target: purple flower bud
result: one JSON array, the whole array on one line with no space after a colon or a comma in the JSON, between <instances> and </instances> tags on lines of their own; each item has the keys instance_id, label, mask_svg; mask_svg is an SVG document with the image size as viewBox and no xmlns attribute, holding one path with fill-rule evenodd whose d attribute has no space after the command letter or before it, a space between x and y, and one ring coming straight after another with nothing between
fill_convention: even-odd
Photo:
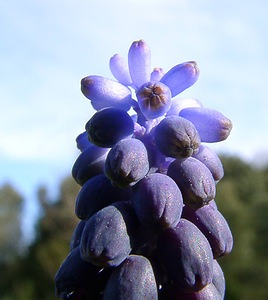
<instances>
[{"instance_id":1,"label":"purple flower bud","mask_svg":"<svg viewBox=\"0 0 268 300\"><path fill-rule=\"evenodd\" d=\"M205 205L198 209L192 209L186 205L184 205L182 217L190 221L196 225L206 237L209 242L215 259L230 253L233 247L233 237L230 229L227 222L221 213L216 209L209 205Z\"/></svg>"},{"instance_id":2,"label":"purple flower bud","mask_svg":"<svg viewBox=\"0 0 268 300\"><path fill-rule=\"evenodd\" d=\"M128 61L130 74L134 85L138 89L141 85L150 80L151 59L151 55L150 50L147 44L142 40L138 41L133 42L129 50L128 57Z\"/></svg>"},{"instance_id":3,"label":"purple flower bud","mask_svg":"<svg viewBox=\"0 0 268 300\"><path fill-rule=\"evenodd\" d=\"M91 144L93 145L86 148L78 157L75 162L72 169L72 175L75 180L79 185L83 185L87 180L103 172L106 158L110 149L111 148L105 148L99 147L93 144Z\"/></svg>"},{"instance_id":4,"label":"purple flower bud","mask_svg":"<svg viewBox=\"0 0 268 300\"><path fill-rule=\"evenodd\" d=\"M215 198L216 190L215 182L210 171L203 163L196 159L192 157L188 157L187 159L177 159L170 164L168 170L167 175L169 176L176 182L182 193L185 204L195 209L203 206L209 203L209 201Z\"/></svg>"},{"instance_id":5,"label":"purple flower bud","mask_svg":"<svg viewBox=\"0 0 268 300\"><path fill-rule=\"evenodd\" d=\"M153 81L161 81L159 80L163 77L164 73L164 72L162 68L154 68L153 72L151 74L150 80Z\"/></svg>"},{"instance_id":6,"label":"purple flower bud","mask_svg":"<svg viewBox=\"0 0 268 300\"><path fill-rule=\"evenodd\" d=\"M196 154L193 155L193 157L199 160L204 164L205 164L212 174L213 177L215 181L218 181L222 179L224 175L224 171L223 166L220 159L214 151L208 147L204 145L200 145L199 150Z\"/></svg>"},{"instance_id":7,"label":"purple flower bud","mask_svg":"<svg viewBox=\"0 0 268 300\"><path fill-rule=\"evenodd\" d=\"M189 121L179 116L174 115L166 117L155 127L154 136L155 143L160 152L169 157L180 158L185 158L195 154L198 150L200 143L200 138L198 133L196 129L193 124Z\"/></svg>"},{"instance_id":8,"label":"purple flower bud","mask_svg":"<svg viewBox=\"0 0 268 300\"><path fill-rule=\"evenodd\" d=\"M84 132L78 135L76 139L77 147L81 152L85 151L88 147L92 146L92 143L89 141L87 132L85 130Z\"/></svg>"},{"instance_id":9,"label":"purple flower bud","mask_svg":"<svg viewBox=\"0 0 268 300\"><path fill-rule=\"evenodd\" d=\"M162 78L160 81L165 84L170 88L172 96L173 97L177 95L194 84L197 80L199 76L199 70L195 61L191 61L180 64L179 64L170 69Z\"/></svg>"},{"instance_id":10,"label":"purple flower bud","mask_svg":"<svg viewBox=\"0 0 268 300\"><path fill-rule=\"evenodd\" d=\"M124 85L129 86L132 84L132 80L131 79L127 62L125 59L117 54L115 54L110 60L110 69L113 75L118 81Z\"/></svg>"},{"instance_id":11,"label":"purple flower bud","mask_svg":"<svg viewBox=\"0 0 268 300\"><path fill-rule=\"evenodd\" d=\"M182 117L187 119L193 123L199 133L202 142L217 142L225 140L229 135L231 131L232 127L232 122L226 117L221 113L215 110L207 108L199 107L194 107L190 108L186 108L181 111L179 115Z\"/></svg>"},{"instance_id":12,"label":"purple flower bud","mask_svg":"<svg viewBox=\"0 0 268 300\"><path fill-rule=\"evenodd\" d=\"M174 98L173 100L172 98L172 103L170 108L166 115L168 116L173 115L179 115L180 111L185 108L192 107L201 107L203 106L201 102L198 100L194 98Z\"/></svg>"},{"instance_id":13,"label":"purple flower bud","mask_svg":"<svg viewBox=\"0 0 268 300\"><path fill-rule=\"evenodd\" d=\"M112 107L116 107L120 108L124 110L129 110L132 102L132 97L130 89L122 84L113 80L105 78L101 76L89 76L81 79L81 90L85 97L91 100L91 103L94 109L99 110L103 108L111 106Z\"/></svg>"},{"instance_id":14,"label":"purple flower bud","mask_svg":"<svg viewBox=\"0 0 268 300\"><path fill-rule=\"evenodd\" d=\"M148 119L154 119L164 115L169 109L171 105L171 94L169 88L161 82L148 82L141 86L141 87L136 93L139 105L140 108L144 116Z\"/></svg>"}]
</instances>

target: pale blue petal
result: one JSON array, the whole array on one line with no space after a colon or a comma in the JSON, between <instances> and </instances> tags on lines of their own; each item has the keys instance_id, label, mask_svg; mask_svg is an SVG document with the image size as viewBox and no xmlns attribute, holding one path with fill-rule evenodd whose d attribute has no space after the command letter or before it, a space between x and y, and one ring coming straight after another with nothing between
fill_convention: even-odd
<instances>
[{"instance_id":1,"label":"pale blue petal","mask_svg":"<svg viewBox=\"0 0 268 300\"><path fill-rule=\"evenodd\" d=\"M124 85L129 86L133 83L132 82L130 75L127 61L124 58L117 54L115 54L110 60L110 69L113 75L118 81Z\"/></svg>"},{"instance_id":2,"label":"pale blue petal","mask_svg":"<svg viewBox=\"0 0 268 300\"><path fill-rule=\"evenodd\" d=\"M215 110L207 108L201 107L194 107L192 108L186 108L182 110L179 115L182 117L187 119L192 122L195 126L200 136L202 142L217 142L225 140L229 135L231 131L232 127L232 122L226 117L221 113Z\"/></svg>"},{"instance_id":3,"label":"pale blue petal","mask_svg":"<svg viewBox=\"0 0 268 300\"><path fill-rule=\"evenodd\" d=\"M131 91L129 88L118 82L110 79L105 78L101 76L89 76L81 79L81 91L87 98L91 100L91 103L94 109L99 110L106 107L117 107L125 110L129 110L132 102L132 98Z\"/></svg>"},{"instance_id":4,"label":"pale blue petal","mask_svg":"<svg viewBox=\"0 0 268 300\"><path fill-rule=\"evenodd\" d=\"M164 75L160 81L167 85L170 89L173 97L177 95L194 84L197 80L199 76L199 70L195 61L190 61L175 66L171 69Z\"/></svg>"},{"instance_id":5,"label":"pale blue petal","mask_svg":"<svg viewBox=\"0 0 268 300\"><path fill-rule=\"evenodd\" d=\"M201 107L203 106L201 102L198 100L194 98L174 98L173 100L172 98L172 103L170 108L168 112L167 111L167 116L170 115L178 115L181 110L185 108L192 107Z\"/></svg>"},{"instance_id":6,"label":"pale blue petal","mask_svg":"<svg viewBox=\"0 0 268 300\"><path fill-rule=\"evenodd\" d=\"M153 72L151 74L150 81L161 81L159 80L163 77L164 73L163 69L161 68L154 68Z\"/></svg>"},{"instance_id":7,"label":"pale blue petal","mask_svg":"<svg viewBox=\"0 0 268 300\"><path fill-rule=\"evenodd\" d=\"M134 42L133 42L129 50L128 57L128 61L129 69L133 84L136 89L137 89L143 84L149 81L150 81L151 59L151 53L149 48L147 44L142 40Z\"/></svg>"}]
</instances>

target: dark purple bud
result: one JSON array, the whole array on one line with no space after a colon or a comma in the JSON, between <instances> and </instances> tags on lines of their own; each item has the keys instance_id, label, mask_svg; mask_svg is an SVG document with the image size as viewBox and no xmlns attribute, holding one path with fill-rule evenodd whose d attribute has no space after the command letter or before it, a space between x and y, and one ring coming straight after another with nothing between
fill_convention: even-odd
<instances>
[{"instance_id":1,"label":"dark purple bud","mask_svg":"<svg viewBox=\"0 0 268 300\"><path fill-rule=\"evenodd\" d=\"M79 247L77 247L72 251L71 251L61 265L57 272L55 276L55 281L56 293L59 298L64 299L74 299L72 300L88 299L89 296L94 298L100 295L100 293L104 288L106 284L109 271L101 271L101 268L95 266L90 263L85 261L81 259Z\"/></svg>"},{"instance_id":2,"label":"dark purple bud","mask_svg":"<svg viewBox=\"0 0 268 300\"><path fill-rule=\"evenodd\" d=\"M176 182L182 193L184 201L184 203L196 209L206 204L211 200L215 198L216 191L215 182L209 169L201 162L193 157L190 157L186 159L177 159L170 164L168 170L167 175L169 176Z\"/></svg>"},{"instance_id":3,"label":"dark purple bud","mask_svg":"<svg viewBox=\"0 0 268 300\"><path fill-rule=\"evenodd\" d=\"M191 209L190 207L184 206L183 211L183 218L187 219L196 225L201 231L205 235L209 242L215 259L228 254L231 252L233 245L233 237L227 222L221 213L216 209L209 205L204 205L204 206L196 210Z\"/></svg>"},{"instance_id":4,"label":"dark purple bud","mask_svg":"<svg viewBox=\"0 0 268 300\"><path fill-rule=\"evenodd\" d=\"M125 259L123 263L114 270L109 279L103 296L103 300L111 300L126 299L139 300L144 299L157 300L158 298L156 281L155 280L153 269L149 260L143 256L137 255L130 255Z\"/></svg>"},{"instance_id":5,"label":"dark purple bud","mask_svg":"<svg viewBox=\"0 0 268 300\"><path fill-rule=\"evenodd\" d=\"M180 289L189 292L198 291L200 290L212 282L213 270L213 255L209 244L206 238L198 228L194 224L187 220L181 219L175 228L169 228L165 230L159 238L158 247L159 254L168 275L168 280L172 282Z\"/></svg>"},{"instance_id":6,"label":"dark purple bud","mask_svg":"<svg viewBox=\"0 0 268 300\"><path fill-rule=\"evenodd\" d=\"M154 136L155 142L159 150L165 155L169 157L180 158L185 158L195 154L198 150L200 144L200 140L199 135L193 124L189 121L185 119L174 115L166 117L155 127Z\"/></svg>"},{"instance_id":7,"label":"dark purple bud","mask_svg":"<svg viewBox=\"0 0 268 300\"><path fill-rule=\"evenodd\" d=\"M129 138L121 140L109 151L105 164L105 175L111 180L114 185L121 187L126 187L131 186L135 184L147 174L149 170L149 164L147 150L144 144L140 140L133 138Z\"/></svg>"},{"instance_id":8,"label":"dark purple bud","mask_svg":"<svg viewBox=\"0 0 268 300\"><path fill-rule=\"evenodd\" d=\"M217 260L214 259L213 264L213 277L212 282L221 296L222 298L220 299L224 299L226 283L225 284L225 279L223 271Z\"/></svg>"},{"instance_id":9,"label":"dark purple bud","mask_svg":"<svg viewBox=\"0 0 268 300\"><path fill-rule=\"evenodd\" d=\"M77 136L76 140L77 146L78 149L82 152L88 148L88 147L92 146L92 143L89 141L87 132L86 131Z\"/></svg>"},{"instance_id":10,"label":"dark purple bud","mask_svg":"<svg viewBox=\"0 0 268 300\"><path fill-rule=\"evenodd\" d=\"M131 118L125 110L110 107L97 111L87 123L85 127L88 134L88 137L91 142L100 147L108 148L113 146L117 142L122 139L127 137L131 137L134 131L134 123Z\"/></svg>"},{"instance_id":11,"label":"dark purple bud","mask_svg":"<svg viewBox=\"0 0 268 300\"><path fill-rule=\"evenodd\" d=\"M74 164L72 170L72 175L75 180L78 184L82 185L89 179L101 173L103 173L104 169L105 161L110 148L102 148L95 145L92 145L85 150L79 155Z\"/></svg>"},{"instance_id":12,"label":"dark purple bud","mask_svg":"<svg viewBox=\"0 0 268 300\"><path fill-rule=\"evenodd\" d=\"M72 251L77 247L80 245L81 236L85 225L86 223L86 221L82 220L80 221L79 221L73 232L71 239L70 246L70 251Z\"/></svg>"},{"instance_id":13,"label":"dark purple bud","mask_svg":"<svg viewBox=\"0 0 268 300\"><path fill-rule=\"evenodd\" d=\"M171 178L166 175L158 173L152 173L141 180L135 187L133 198L133 203L136 213L138 217L142 223L148 226L156 227L158 229L163 229L167 227L175 226L180 219L182 211L182 207L183 203L181 192L176 184Z\"/></svg>"},{"instance_id":14,"label":"dark purple bud","mask_svg":"<svg viewBox=\"0 0 268 300\"><path fill-rule=\"evenodd\" d=\"M99 210L115 202L120 201L125 201L129 200L130 196L130 190L126 188L127 189L122 189L112 185L111 181L103 174L98 174L100 175L95 176L87 181L82 187L78 194L76 199L75 212L78 218L83 219L88 219L95 213Z\"/></svg>"},{"instance_id":15,"label":"dark purple bud","mask_svg":"<svg viewBox=\"0 0 268 300\"><path fill-rule=\"evenodd\" d=\"M130 238L128 234L127 227L122 214L116 206L110 205L112 206L107 206L96 213L88 220L84 228L81 238L80 247L81 258L97 266L103 267L112 266L117 266L127 257L131 250Z\"/></svg>"},{"instance_id":16,"label":"dark purple bud","mask_svg":"<svg viewBox=\"0 0 268 300\"><path fill-rule=\"evenodd\" d=\"M207 166L208 169L210 170L215 181L218 181L222 179L224 175L224 171L223 166L220 159L216 153L213 150L206 146L201 144L197 153L192 156L197 159Z\"/></svg>"}]
</instances>

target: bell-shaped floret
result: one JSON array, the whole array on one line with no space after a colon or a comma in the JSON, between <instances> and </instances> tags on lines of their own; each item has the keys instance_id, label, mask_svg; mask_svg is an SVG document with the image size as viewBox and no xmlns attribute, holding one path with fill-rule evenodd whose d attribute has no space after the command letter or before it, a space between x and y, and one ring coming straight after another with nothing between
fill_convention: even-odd
<instances>
[{"instance_id":1,"label":"bell-shaped floret","mask_svg":"<svg viewBox=\"0 0 268 300\"><path fill-rule=\"evenodd\" d=\"M169 88L161 82L151 82L144 83L139 89L136 94L140 109L144 116L148 119L154 119L163 116L169 109L171 105L171 94Z\"/></svg>"},{"instance_id":2,"label":"bell-shaped floret","mask_svg":"<svg viewBox=\"0 0 268 300\"><path fill-rule=\"evenodd\" d=\"M117 266L128 256L132 249L127 227L123 214L115 205L110 205L100 210L92 216L87 222L82 233L80 245L80 251L82 259L88 261L97 266L105 267L112 266Z\"/></svg>"},{"instance_id":3,"label":"bell-shaped floret","mask_svg":"<svg viewBox=\"0 0 268 300\"><path fill-rule=\"evenodd\" d=\"M180 219L182 211L183 202L181 193L178 187L174 181L168 176L160 173L152 173L147 176L140 181L135 187L132 200L135 211L137 215L141 222L147 226L162 230L162 229L176 225Z\"/></svg>"},{"instance_id":4,"label":"bell-shaped floret","mask_svg":"<svg viewBox=\"0 0 268 300\"><path fill-rule=\"evenodd\" d=\"M72 251L77 247L80 245L81 236L85 225L86 223L86 221L82 220L80 220L76 226L73 232L70 243L70 251Z\"/></svg>"},{"instance_id":5,"label":"bell-shaped floret","mask_svg":"<svg viewBox=\"0 0 268 300\"><path fill-rule=\"evenodd\" d=\"M61 299L72 299L76 300L81 299L88 299L92 297L96 299L100 297L101 293L105 287L106 283L111 272L107 269L102 271L100 267L97 267L88 262L84 261L80 256L79 246L72 250L61 265L57 272L55 276L55 282L56 292L57 296Z\"/></svg>"},{"instance_id":6,"label":"bell-shaped floret","mask_svg":"<svg viewBox=\"0 0 268 300\"><path fill-rule=\"evenodd\" d=\"M200 136L202 142L210 142L208 143L219 142L225 140L229 135L231 131L232 127L232 122L226 117L221 113L215 110L207 108L201 107L194 107L190 108L186 108L180 111L180 116L187 119L192 122L195 126Z\"/></svg>"},{"instance_id":7,"label":"bell-shaped floret","mask_svg":"<svg viewBox=\"0 0 268 300\"><path fill-rule=\"evenodd\" d=\"M207 167L201 162L193 157L190 157L186 159L177 159L170 164L168 170L167 175L171 177L175 181L179 187L182 193L185 204L190 206L196 209L206 204L210 201L215 198L216 190L215 182L211 173Z\"/></svg>"},{"instance_id":8,"label":"bell-shaped floret","mask_svg":"<svg viewBox=\"0 0 268 300\"><path fill-rule=\"evenodd\" d=\"M185 158L195 154L198 150L200 144L200 140L199 135L193 124L189 121L181 117L173 115L166 117L155 127L154 136L155 142L159 150L165 155L169 157L180 158Z\"/></svg>"},{"instance_id":9,"label":"bell-shaped floret","mask_svg":"<svg viewBox=\"0 0 268 300\"><path fill-rule=\"evenodd\" d=\"M110 60L110 69L114 77L121 83L126 86L130 86L132 83L131 77L129 71L128 64L126 60L124 58L117 54L115 54Z\"/></svg>"},{"instance_id":10,"label":"bell-shaped floret","mask_svg":"<svg viewBox=\"0 0 268 300\"><path fill-rule=\"evenodd\" d=\"M170 69L161 79L160 81L169 87L171 91L172 97L174 97L180 93L194 84L197 80L199 76L199 70L195 61L191 61L180 64L179 64Z\"/></svg>"},{"instance_id":11,"label":"bell-shaped floret","mask_svg":"<svg viewBox=\"0 0 268 300\"><path fill-rule=\"evenodd\" d=\"M132 80L134 87L138 89L141 85L149 81L150 80L151 64L151 53L149 48L147 44L142 40L137 41L133 42L129 50L128 57L128 61L129 69Z\"/></svg>"},{"instance_id":12,"label":"bell-shaped floret","mask_svg":"<svg viewBox=\"0 0 268 300\"><path fill-rule=\"evenodd\" d=\"M72 175L75 180L78 184L82 185L89 179L103 172L104 170L105 161L110 148L105 148L99 147L95 145L91 145L79 155L74 164L72 170Z\"/></svg>"},{"instance_id":13,"label":"bell-shaped floret","mask_svg":"<svg viewBox=\"0 0 268 300\"><path fill-rule=\"evenodd\" d=\"M108 148L113 146L117 142L122 139L127 137L131 137L134 131L134 123L132 119L125 110L116 108L110 107L97 111L87 123L85 127L88 134L88 137L91 142L98 146Z\"/></svg>"},{"instance_id":14,"label":"bell-shaped floret","mask_svg":"<svg viewBox=\"0 0 268 300\"><path fill-rule=\"evenodd\" d=\"M75 212L78 218L83 219L88 219L95 213L99 210L115 202L120 201L125 201L129 200L131 191L128 188L122 189L113 185L109 179L103 174L98 174L100 175L95 176L87 181L83 186L79 192L76 199Z\"/></svg>"},{"instance_id":15,"label":"bell-shaped floret","mask_svg":"<svg viewBox=\"0 0 268 300\"><path fill-rule=\"evenodd\" d=\"M209 170L210 170L215 181L218 181L223 178L224 174L224 171L223 166L220 159L216 153L210 148L207 146L201 144L197 153L193 155L193 157L199 160L206 165Z\"/></svg>"},{"instance_id":16,"label":"bell-shaped floret","mask_svg":"<svg viewBox=\"0 0 268 300\"><path fill-rule=\"evenodd\" d=\"M132 98L131 91L129 88L118 82L110 79L105 78L101 76L96 76L94 75L86 77L81 80L81 90L85 97L91 100L91 103L94 109L99 110L106 107L115 107L120 108L127 111L131 108Z\"/></svg>"},{"instance_id":17,"label":"bell-shaped floret","mask_svg":"<svg viewBox=\"0 0 268 300\"><path fill-rule=\"evenodd\" d=\"M217 260L214 259L213 264L213 277L212 282L221 296L222 298L220 299L224 299L226 285L225 280L224 274L222 269Z\"/></svg>"},{"instance_id":18,"label":"bell-shaped floret","mask_svg":"<svg viewBox=\"0 0 268 300\"><path fill-rule=\"evenodd\" d=\"M111 180L113 184L120 187L124 187L131 186L135 184L147 174L149 170L149 164L147 150L144 144L140 140L133 138L129 138L121 140L115 144L113 148L109 152L106 159L105 166L105 175Z\"/></svg>"},{"instance_id":19,"label":"bell-shaped floret","mask_svg":"<svg viewBox=\"0 0 268 300\"><path fill-rule=\"evenodd\" d=\"M233 237L230 229L227 222L221 213L216 209L209 205L205 205L200 208L195 210L185 205L183 209L183 218L187 219L196 225L200 230L206 237L210 244L214 257L214 258L218 258L225 255L229 254L231 252L233 245Z\"/></svg>"},{"instance_id":20,"label":"bell-shaped floret","mask_svg":"<svg viewBox=\"0 0 268 300\"><path fill-rule=\"evenodd\" d=\"M213 270L213 255L209 244L206 238L203 234L194 224L187 220L181 219L176 227L166 229L159 238L158 247L160 258L167 273L168 280L181 289L188 292L200 290L212 282Z\"/></svg>"},{"instance_id":21,"label":"bell-shaped floret","mask_svg":"<svg viewBox=\"0 0 268 300\"><path fill-rule=\"evenodd\" d=\"M158 300L157 287L152 266L150 262L146 257L139 255L130 255L123 261L121 265L116 268L111 275L108 281L103 297L104 300L122 300L126 299L137 300L145 299Z\"/></svg>"},{"instance_id":22,"label":"bell-shaped floret","mask_svg":"<svg viewBox=\"0 0 268 300\"><path fill-rule=\"evenodd\" d=\"M92 143L89 141L87 132L85 130L84 132L78 135L76 139L77 148L82 152L86 150L88 147L92 146Z\"/></svg>"}]
</instances>

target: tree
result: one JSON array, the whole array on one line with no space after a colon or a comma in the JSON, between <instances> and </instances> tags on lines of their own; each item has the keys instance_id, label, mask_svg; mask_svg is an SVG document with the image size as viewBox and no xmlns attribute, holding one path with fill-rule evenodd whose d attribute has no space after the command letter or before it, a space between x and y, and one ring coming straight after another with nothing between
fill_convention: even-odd
<instances>
[{"instance_id":1,"label":"tree","mask_svg":"<svg viewBox=\"0 0 268 300\"><path fill-rule=\"evenodd\" d=\"M22 244L21 219L21 213L22 209L23 199L15 189L9 184L4 184L0 189L0 254L0 265L14 260L19 253L22 248Z\"/></svg>"},{"instance_id":2,"label":"tree","mask_svg":"<svg viewBox=\"0 0 268 300\"><path fill-rule=\"evenodd\" d=\"M74 213L74 204L79 187L72 178L67 178L61 183L59 196L56 201L48 198L46 188L41 186L38 192L38 197L40 205L42 208L42 213L36 227L36 238L24 256L17 259L15 263L9 264L5 271L5 274L1 274L5 279L4 283L0 281L1 299L6 300L18 299L23 300L50 300L55 298L54 291L54 277L57 270L69 251L69 245L72 233L78 221Z\"/></svg>"}]
</instances>

